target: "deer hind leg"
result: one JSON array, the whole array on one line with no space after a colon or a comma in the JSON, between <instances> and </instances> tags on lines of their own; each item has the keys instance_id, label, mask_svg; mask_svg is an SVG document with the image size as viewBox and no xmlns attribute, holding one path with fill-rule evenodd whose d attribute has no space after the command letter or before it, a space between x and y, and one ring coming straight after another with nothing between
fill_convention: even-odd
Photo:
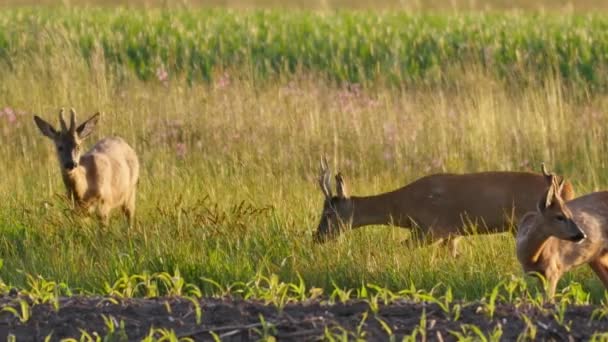
<instances>
[{"instance_id":1,"label":"deer hind leg","mask_svg":"<svg viewBox=\"0 0 608 342\"><path fill-rule=\"evenodd\" d=\"M604 255L590 262L589 261L589 265L601 281L608 290L608 254L604 254Z\"/></svg>"},{"instance_id":2,"label":"deer hind leg","mask_svg":"<svg viewBox=\"0 0 608 342\"><path fill-rule=\"evenodd\" d=\"M122 208L128 222L130 228L131 227L132 227L134 222L135 208L135 201L136 197L135 195L135 191L132 191L123 205Z\"/></svg>"}]
</instances>

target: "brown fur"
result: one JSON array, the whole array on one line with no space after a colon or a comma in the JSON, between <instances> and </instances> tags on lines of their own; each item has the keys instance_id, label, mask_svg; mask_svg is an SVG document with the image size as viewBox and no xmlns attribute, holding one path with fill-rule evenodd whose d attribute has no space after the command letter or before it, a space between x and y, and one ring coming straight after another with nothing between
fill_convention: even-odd
<instances>
[{"instance_id":1,"label":"brown fur","mask_svg":"<svg viewBox=\"0 0 608 342\"><path fill-rule=\"evenodd\" d=\"M561 198L558 192L547 196L552 196L551 205L544 208L540 205L537 211L526 214L519 223L519 230L517 236L517 257L525 272L536 272L547 279L547 294L550 298L554 296L558 281L564 273L577 266L587 263L600 279L606 288L608 288L608 192L596 192L565 202ZM564 216L570 221L570 225L554 219L557 215ZM583 240L573 239L576 235L582 233L586 236ZM544 201L547 195L540 200Z\"/></svg>"},{"instance_id":2,"label":"brown fur","mask_svg":"<svg viewBox=\"0 0 608 342\"><path fill-rule=\"evenodd\" d=\"M340 190L340 186L346 189L343 177L338 175L338 194L331 197L331 192L324 190L330 188L327 174L330 170L324 165L320 183L326 198L321 221L314 237L315 241L322 242L340 232L339 226L355 228L370 225L384 225L391 224L403 227L416 227L424 242L428 242L468 234L472 231L464 229L467 223L477 224L477 233L493 233L506 231L526 213L534 209L538 199L547 188L547 175L524 172L488 172L465 174L436 174L421 178L397 190L372 196L352 197ZM566 183L561 194L566 198L572 198L574 193L571 183Z\"/></svg>"},{"instance_id":3,"label":"brown fur","mask_svg":"<svg viewBox=\"0 0 608 342\"><path fill-rule=\"evenodd\" d=\"M118 137L108 137L97 142L88 152L81 156L79 152L81 141L93 130L98 118L97 114L77 128L75 124L75 114L72 109L72 118L69 130L63 119L63 110L60 115L60 119L62 130L58 131L45 121L36 116L35 120L42 133L52 139L56 144L63 179L69 198L73 199L79 209L90 211L97 209L98 214L104 224L108 223L110 211L115 208L121 207L130 224L133 223L135 208L136 191L139 175L139 163L135 151L122 139Z\"/></svg>"}]
</instances>

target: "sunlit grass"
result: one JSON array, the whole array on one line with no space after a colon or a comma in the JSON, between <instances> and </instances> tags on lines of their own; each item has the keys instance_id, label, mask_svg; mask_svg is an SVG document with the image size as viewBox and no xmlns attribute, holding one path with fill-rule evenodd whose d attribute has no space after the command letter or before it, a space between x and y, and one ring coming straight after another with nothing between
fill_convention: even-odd
<instances>
[{"instance_id":1,"label":"sunlit grass","mask_svg":"<svg viewBox=\"0 0 608 342\"><path fill-rule=\"evenodd\" d=\"M241 9L246 8L275 8L329 10L330 9L374 9L379 10L393 9L416 11L424 10L441 11L471 11L515 10L554 11L591 11L604 10L608 8L606 4L600 1L586 0L573 1L567 0L540 0L536 1L516 0L482 0L478 1L462 0L405 1L401 0L314 0L310 1L300 0L183 0L176 1L158 0L72 0L68 1L54 0L4 0L0 6L62 5L79 6L112 6L145 7L224 7Z\"/></svg>"},{"instance_id":2,"label":"sunlit grass","mask_svg":"<svg viewBox=\"0 0 608 342\"><path fill-rule=\"evenodd\" d=\"M596 13L546 13L498 12L434 13L399 11L288 11L275 9L257 10L237 10L217 8L178 8L138 10L120 8L40 7L3 10L0 14L0 62L12 68L33 56L43 56L57 50L68 50L86 59L102 57L110 71L129 71L145 81L167 73L184 75L188 82L220 79L223 69L237 68L248 71L251 78L258 80L310 72L338 81L355 82L370 86L379 81L393 85L413 87L459 83L450 72L454 70L468 71L472 64L481 66L491 77L511 82L518 86L534 84L550 73L557 74L575 87L604 90L608 88L607 75L608 19L605 15Z\"/></svg>"},{"instance_id":3,"label":"sunlit grass","mask_svg":"<svg viewBox=\"0 0 608 342\"><path fill-rule=\"evenodd\" d=\"M402 242L409 236L404 229L384 227L361 228L324 245L313 245L311 236L320 215L322 196L316 182L319 156L326 153L334 170L342 170L354 194L370 194L389 190L432 172L470 172L488 170L536 170L542 160L574 182L578 195L607 185L604 169L606 150L606 95L585 95L584 89L568 90L557 76L548 76L541 86L515 89L473 67L469 73L453 71L457 85L399 89L384 85L338 85L319 74L303 73L261 81L242 69L226 69L217 81L189 83L178 74L142 82L129 70L109 71L102 54L85 60L69 49L23 60L0 71L0 159L5 161L0 184L0 250L4 265L0 273L4 281L19 286L26 284L25 274L39 275L96 293L125 274L180 271L184 278L206 290L214 288L200 278L212 279L224 286L251 279L257 274L276 274L286 281L296 282L299 274L308 286L330 289L336 284L343 288L357 288L363 281L396 290L411 285L428 290L440 284L451 287L456 298L478 299L510 275L522 275L515 257L512 235L498 235L469 238L462 244L464 254L455 260L442 248L407 249ZM61 106L76 108L81 119L99 110L104 113L94 139L114 133L123 137L139 152L142 166L135 227L129 229L120 215L105 229L94 220L73 216L59 197L64 191L52 144L36 130L31 115L35 113L54 121ZM599 300L601 283L584 267L562 281L577 280Z\"/></svg>"}]
</instances>

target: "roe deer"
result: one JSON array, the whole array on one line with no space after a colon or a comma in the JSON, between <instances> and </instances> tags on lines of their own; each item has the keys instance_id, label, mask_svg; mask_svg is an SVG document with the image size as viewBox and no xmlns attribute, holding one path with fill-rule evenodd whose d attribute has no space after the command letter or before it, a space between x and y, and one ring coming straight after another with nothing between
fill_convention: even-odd
<instances>
[{"instance_id":1,"label":"roe deer","mask_svg":"<svg viewBox=\"0 0 608 342\"><path fill-rule=\"evenodd\" d=\"M70 125L68 128L63 115L65 110L61 109L59 116L62 131L57 130L51 125L36 115L34 119L41 133L54 141L68 198L75 202L78 208L91 211L96 208L103 225L108 225L110 211L114 208L121 207L130 225L133 224L135 210L136 190L139 174L139 163L135 151L122 139L118 137L108 137L99 141L85 154L81 155L81 142L92 133L99 119L99 112L77 127L76 125L75 111L71 109Z\"/></svg>"},{"instance_id":2,"label":"roe deer","mask_svg":"<svg viewBox=\"0 0 608 342\"><path fill-rule=\"evenodd\" d=\"M536 211L525 214L518 224L518 230L516 240L516 251L517 257L525 273L536 272L544 277L547 282L546 294L550 299L554 296L558 281L564 273L581 264L588 263L607 289L608 287L608 192L596 192L565 202L561 194L565 183L553 177L547 190L540 200Z\"/></svg>"},{"instance_id":3,"label":"roe deer","mask_svg":"<svg viewBox=\"0 0 608 342\"><path fill-rule=\"evenodd\" d=\"M425 244L434 241L451 241L452 253L456 255L456 237L470 233L465 229L466 223L475 223L481 226L480 233L491 233L507 231L519 218L536 207L536 202L546 189L546 178L553 176L544 171L544 175L524 172L488 172L465 174L436 174L421 178L397 190L372 196L360 197L350 196L343 176L339 173L335 176L336 184L336 195L332 195L330 182L331 176L327 162L324 157L321 162L320 186L325 198L321 219L313 238L314 242L323 242L341 232L342 228L354 228L370 225L385 225L392 224L397 226L416 229ZM562 196L569 199L573 197L573 189L568 181L562 190Z\"/></svg>"}]
</instances>

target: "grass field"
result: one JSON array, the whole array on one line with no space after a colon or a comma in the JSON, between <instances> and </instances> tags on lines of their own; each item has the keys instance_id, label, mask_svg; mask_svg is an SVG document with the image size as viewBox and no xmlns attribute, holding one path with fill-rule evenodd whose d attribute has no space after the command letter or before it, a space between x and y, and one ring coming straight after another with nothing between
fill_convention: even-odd
<instances>
[{"instance_id":1,"label":"grass field","mask_svg":"<svg viewBox=\"0 0 608 342\"><path fill-rule=\"evenodd\" d=\"M523 14L458 16L391 14L379 16L350 12L326 15L272 12L240 14L217 9L211 14L84 10L9 10L0 14L0 109L0 160L4 161L0 182L0 251L3 262L1 280L19 287L26 286L28 273L66 283L73 289L105 294L104 285L131 274L180 271L186 281L199 285L209 295L218 289L200 278L210 278L224 286L276 273L285 282L298 282L298 275L310 287L322 287L328 294L335 288L356 288L365 282L396 290L414 286L428 291L439 285L451 288L456 299L481 299L502 280L523 275L514 255L513 238L509 235L473 237L463 242L463 255L455 260L442 248L407 249L402 243L409 235L400 228L374 227L353 231L326 245L313 245L311 236L318 222L323 198L316 181L319 156L326 152L334 169L343 171L354 194L370 194L389 190L432 172L469 172L487 170L537 170L542 160L572 181L580 195L608 185L605 158L607 146L605 75L606 16L537 16ZM61 106L76 108L81 120L99 110L104 114L94 139L110 134L122 135L138 151L142 165L136 226L130 230L119 216L106 228L100 228L96 221L73 216L59 196L64 193L53 145L34 128L32 113L54 121ZM451 49L432 49L425 55L433 66L413 77L407 64L397 67L392 82L385 82L391 63L422 54L410 45L423 38L430 42L460 34L462 45L475 41L472 52L503 42L516 45L496 56L536 53L557 64L536 68L545 62L527 58L523 69L494 67ZM207 37L212 37L226 21L235 27L226 37L237 37L232 46L216 49L206 42L195 48L209 53L193 60L192 50L177 51L184 41L195 42L205 28L216 27ZM352 54L352 60L323 56L334 48L330 40L343 34L342 42L374 41L382 62L368 61L365 52ZM564 278L561 287L576 279L597 303L603 298L602 285L587 268L583 268ZM266 47L261 43L275 36L271 31L245 49L240 48L251 36L243 33L274 22L281 23L276 31L285 36ZM398 27L403 22L423 30L413 32L396 52L390 52L399 36L378 35L386 20L388 27ZM293 43L288 28L317 27L319 47ZM272 59L284 53L297 59L292 68L277 68ZM117 21L127 25L127 35L116 34ZM174 29L181 20L195 29ZM308 41L307 32L300 32L299 43ZM274 44L285 44L285 50L273 50ZM212 59L204 70L195 68ZM471 22L485 29L468 28ZM492 37L503 31L502 41Z\"/></svg>"},{"instance_id":2,"label":"grass field","mask_svg":"<svg viewBox=\"0 0 608 342\"><path fill-rule=\"evenodd\" d=\"M234 68L245 70L255 79L286 76L300 70L313 71L339 82L354 82L369 86L382 82L395 86L448 85L458 83L454 70L470 70L472 64L480 66L489 76L519 85L537 82L554 73L576 87L605 90L607 86L608 19L601 14L533 13L459 13L443 14L414 12L330 11L310 11L195 9L150 10L100 9L85 10L54 7L47 9L9 9L0 14L0 62L14 69L17 63L64 51L86 60L101 57L113 75L125 71L136 74L141 80L151 80L162 70L181 75L191 82L215 79L217 70Z\"/></svg>"},{"instance_id":3,"label":"grass field","mask_svg":"<svg viewBox=\"0 0 608 342\"><path fill-rule=\"evenodd\" d=\"M608 8L607 4L599 1L589 0L572 1L568 0L540 0L532 2L524 0L434 0L425 1L419 0L380 0L376 1L368 0L316 0L312 1L298 0L183 0L176 1L158 0L4 0L0 5L11 6L53 5L72 6L101 6L144 7L148 8L163 7L177 8L182 7L213 7L247 9L258 8L311 9L317 10L340 9L366 9L379 10L394 9L414 11L483 11L512 10L570 12L576 11L581 12L604 10Z\"/></svg>"}]
</instances>

